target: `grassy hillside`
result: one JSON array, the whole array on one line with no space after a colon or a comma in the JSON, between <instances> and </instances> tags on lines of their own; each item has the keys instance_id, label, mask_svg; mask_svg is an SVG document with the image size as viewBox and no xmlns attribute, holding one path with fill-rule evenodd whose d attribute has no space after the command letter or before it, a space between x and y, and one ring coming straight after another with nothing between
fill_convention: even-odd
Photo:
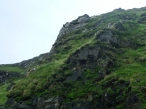
<instances>
[{"instance_id":1,"label":"grassy hillside","mask_svg":"<svg viewBox=\"0 0 146 109\"><path fill-rule=\"evenodd\" d=\"M4 71L13 72L23 73L24 70L20 68L11 66L0 66L0 70Z\"/></svg>"},{"instance_id":2,"label":"grassy hillside","mask_svg":"<svg viewBox=\"0 0 146 109\"><path fill-rule=\"evenodd\" d=\"M138 106L146 108L146 72L146 31L146 24L145 20L146 16L146 7L141 9L137 9L125 10L118 9L108 13L97 16L91 17L89 21L82 27L78 29L71 31L65 34L55 42L53 46L54 48L51 56L44 59L46 59L40 64L33 66L36 70L31 70L27 76L27 77L17 80L13 81L15 84L12 89L7 92L7 98L14 98L17 102L21 101L25 101L30 102L33 97L43 97L47 99L56 96L60 96L63 100L60 104L65 105L70 102L87 101L92 102L92 108L103 106L101 109L106 109L114 106L118 109L128 108L127 103L134 97L137 99L128 106ZM0 66L0 70L23 72L23 70L19 68L15 67ZM5 89L8 85L2 85L0 91L3 96L0 100L2 104L6 101L5 93L6 93ZM85 58L88 50L88 55L87 59ZM105 102L106 105L101 103ZM113 102L109 101L113 99ZM134 109L133 107L130 109ZM95 102L98 101L99 103Z\"/></svg>"}]
</instances>

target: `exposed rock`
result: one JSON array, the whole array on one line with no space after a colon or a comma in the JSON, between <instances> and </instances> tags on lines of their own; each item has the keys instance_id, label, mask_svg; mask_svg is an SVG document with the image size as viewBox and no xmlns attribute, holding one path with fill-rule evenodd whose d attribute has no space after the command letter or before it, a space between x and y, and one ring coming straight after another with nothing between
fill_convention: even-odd
<instances>
[{"instance_id":1,"label":"exposed rock","mask_svg":"<svg viewBox=\"0 0 146 109\"><path fill-rule=\"evenodd\" d=\"M47 59L49 57L49 53L43 53L45 54L40 54L40 55L31 59L25 60L19 63L16 63L15 65L20 68L25 69L31 68L30 67L38 64L42 64L43 62L43 60Z\"/></svg>"},{"instance_id":2,"label":"exposed rock","mask_svg":"<svg viewBox=\"0 0 146 109\"><path fill-rule=\"evenodd\" d=\"M108 43L109 44L110 44L110 40L113 34L111 30L104 30L102 31L98 34L97 34L96 38L101 41L104 42Z\"/></svg>"},{"instance_id":3,"label":"exposed rock","mask_svg":"<svg viewBox=\"0 0 146 109\"><path fill-rule=\"evenodd\" d=\"M13 72L3 71L1 69L0 74L0 83L3 83L12 78L18 78L19 76L19 78L23 76L21 74L17 72Z\"/></svg>"},{"instance_id":4,"label":"exposed rock","mask_svg":"<svg viewBox=\"0 0 146 109\"><path fill-rule=\"evenodd\" d=\"M19 109L31 109L31 107L30 106L25 104L21 104L18 108Z\"/></svg>"},{"instance_id":5,"label":"exposed rock","mask_svg":"<svg viewBox=\"0 0 146 109\"><path fill-rule=\"evenodd\" d=\"M144 14L141 14L141 17L146 17L146 13L142 13Z\"/></svg>"},{"instance_id":6,"label":"exposed rock","mask_svg":"<svg viewBox=\"0 0 146 109\"><path fill-rule=\"evenodd\" d=\"M66 104L62 106L61 105L61 109L91 109L92 107L92 106L91 102L87 101L79 101L77 102L73 102Z\"/></svg>"},{"instance_id":7,"label":"exposed rock","mask_svg":"<svg viewBox=\"0 0 146 109\"><path fill-rule=\"evenodd\" d=\"M84 15L79 17L78 20L79 23L85 23L89 21L90 17L86 14Z\"/></svg>"},{"instance_id":8,"label":"exposed rock","mask_svg":"<svg viewBox=\"0 0 146 109\"><path fill-rule=\"evenodd\" d=\"M9 107L11 108L9 109L19 109L17 108L21 105L19 103L15 103Z\"/></svg>"},{"instance_id":9,"label":"exposed rock","mask_svg":"<svg viewBox=\"0 0 146 109\"><path fill-rule=\"evenodd\" d=\"M112 27L111 26L111 23L108 23L108 28Z\"/></svg>"},{"instance_id":10,"label":"exposed rock","mask_svg":"<svg viewBox=\"0 0 146 109\"><path fill-rule=\"evenodd\" d=\"M140 98L136 97L138 96L132 93L131 92L128 98L126 104L127 102L126 109L141 109L139 99Z\"/></svg>"},{"instance_id":11,"label":"exposed rock","mask_svg":"<svg viewBox=\"0 0 146 109\"><path fill-rule=\"evenodd\" d=\"M42 98L38 98L36 108L39 109L44 109L45 107L44 100L43 96Z\"/></svg>"},{"instance_id":12,"label":"exposed rock","mask_svg":"<svg viewBox=\"0 0 146 109\"><path fill-rule=\"evenodd\" d=\"M86 65L86 68L89 68L87 66L90 66L89 62L90 63L92 63L98 59L98 55L100 51L100 46L97 45L93 47L94 48L86 47L81 48L81 50L80 50L75 53L68 59L68 64L69 62L70 69L72 69L78 66L77 64L79 64L79 66L83 66L81 68L85 67ZM92 66L93 67L96 65Z\"/></svg>"},{"instance_id":13,"label":"exposed rock","mask_svg":"<svg viewBox=\"0 0 146 109\"><path fill-rule=\"evenodd\" d=\"M74 74L70 76L65 80L68 81L76 81L81 79L82 77L81 78L81 73L79 72L74 71L76 72L72 73Z\"/></svg>"},{"instance_id":14,"label":"exposed rock","mask_svg":"<svg viewBox=\"0 0 146 109\"><path fill-rule=\"evenodd\" d=\"M121 14L114 16L118 18L118 19L125 20L133 20L134 18L128 15L124 15Z\"/></svg>"},{"instance_id":15,"label":"exposed rock","mask_svg":"<svg viewBox=\"0 0 146 109\"><path fill-rule=\"evenodd\" d=\"M45 105L48 105L46 106L51 105L55 105L55 108L59 107L61 100L59 97L54 97L50 98L44 101Z\"/></svg>"},{"instance_id":16,"label":"exposed rock","mask_svg":"<svg viewBox=\"0 0 146 109\"><path fill-rule=\"evenodd\" d=\"M90 18L86 13L85 15L81 16L80 16L75 20L69 23L68 21L66 24L64 24L59 33L58 38L63 37L61 36L75 30L84 26L86 22L88 22Z\"/></svg>"},{"instance_id":17,"label":"exposed rock","mask_svg":"<svg viewBox=\"0 0 146 109\"><path fill-rule=\"evenodd\" d=\"M145 95L146 93L146 87L142 86L141 89L141 93L142 91Z\"/></svg>"},{"instance_id":18,"label":"exposed rock","mask_svg":"<svg viewBox=\"0 0 146 109\"><path fill-rule=\"evenodd\" d=\"M113 46L113 47L120 48L126 48L124 47L134 48L135 49L138 45L134 42L129 40L125 40L119 39L116 37L114 37L112 31L109 29L104 29L106 30L102 30L96 33L96 36L97 40L101 40L99 41L104 42Z\"/></svg>"},{"instance_id":19,"label":"exposed rock","mask_svg":"<svg viewBox=\"0 0 146 109\"><path fill-rule=\"evenodd\" d=\"M0 109L7 109L5 107L0 105Z\"/></svg>"},{"instance_id":20,"label":"exposed rock","mask_svg":"<svg viewBox=\"0 0 146 109\"><path fill-rule=\"evenodd\" d=\"M84 72L84 68L88 69L92 69L94 71L97 67L101 68L97 73L98 76L97 80L103 79L106 75L110 73L111 72L107 69L111 68L112 64L112 61L107 57L111 57L109 55L107 56L104 54L109 50L106 50L106 49L102 47L97 44L97 45L93 46L95 47L90 47L86 46L77 51L68 59L67 63L69 64L69 68L72 69L76 69L76 70L72 72L74 73L65 80L68 81L73 81L84 80L84 77L82 73ZM103 57L103 53L104 55L106 57ZM104 35L102 35L103 37L105 36ZM108 37L108 34L107 36L104 37L107 37ZM111 37L110 35L109 38L110 37ZM106 59L103 59L104 58Z\"/></svg>"},{"instance_id":21,"label":"exposed rock","mask_svg":"<svg viewBox=\"0 0 146 109\"><path fill-rule=\"evenodd\" d=\"M43 109L56 109L55 106L56 105L48 105Z\"/></svg>"},{"instance_id":22,"label":"exposed rock","mask_svg":"<svg viewBox=\"0 0 146 109\"><path fill-rule=\"evenodd\" d=\"M113 10L115 11L126 11L124 9L120 8L116 9Z\"/></svg>"},{"instance_id":23,"label":"exposed rock","mask_svg":"<svg viewBox=\"0 0 146 109\"><path fill-rule=\"evenodd\" d=\"M15 99L13 98L9 98L5 104L5 105L10 106L14 104L15 104Z\"/></svg>"},{"instance_id":24,"label":"exposed rock","mask_svg":"<svg viewBox=\"0 0 146 109\"><path fill-rule=\"evenodd\" d=\"M118 30L120 30L120 31L124 29L122 23L120 22L118 22L114 24L113 27Z\"/></svg>"}]
</instances>

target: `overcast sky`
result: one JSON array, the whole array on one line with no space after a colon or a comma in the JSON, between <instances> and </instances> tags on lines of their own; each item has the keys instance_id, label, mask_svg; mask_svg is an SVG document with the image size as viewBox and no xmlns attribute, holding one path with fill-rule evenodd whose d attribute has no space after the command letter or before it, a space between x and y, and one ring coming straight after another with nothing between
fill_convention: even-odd
<instances>
[{"instance_id":1,"label":"overcast sky","mask_svg":"<svg viewBox=\"0 0 146 109\"><path fill-rule=\"evenodd\" d=\"M19 62L23 60L29 59L39 55L40 54L44 53L49 52L52 46L56 39L60 29L61 29L62 25L75 19L79 16L84 15L82 14L87 14L90 16L96 15L100 15L100 14L112 11L112 10L120 7L124 9L137 8L144 7L146 3L146 1L144 0L0 0L0 64L13 63Z\"/></svg>"}]
</instances>

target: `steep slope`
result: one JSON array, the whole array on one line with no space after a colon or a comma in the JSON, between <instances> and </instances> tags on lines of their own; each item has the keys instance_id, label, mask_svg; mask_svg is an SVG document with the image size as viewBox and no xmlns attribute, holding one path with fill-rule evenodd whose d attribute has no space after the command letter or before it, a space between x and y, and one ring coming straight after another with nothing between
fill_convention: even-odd
<instances>
[{"instance_id":1,"label":"steep slope","mask_svg":"<svg viewBox=\"0 0 146 109\"><path fill-rule=\"evenodd\" d=\"M86 14L77 18L71 22L64 24L60 31L57 39L49 53L43 54L39 56L29 60L24 61L11 65L23 70L25 77L8 82L12 85L2 85L1 88L1 92L5 93L5 87L10 86L7 90L7 94L8 99L3 108L18 109L87 109L139 109L146 108L146 67L145 69L146 61L146 15L146 8L145 8L127 10L119 9L114 10L114 11L97 16L90 17ZM6 68L7 64L2 66L9 70L11 68Z\"/></svg>"},{"instance_id":2,"label":"steep slope","mask_svg":"<svg viewBox=\"0 0 146 109\"><path fill-rule=\"evenodd\" d=\"M18 67L13 64L9 65L11 64L7 65L0 65L0 103L3 104L5 103L7 99L6 94L6 90L8 86L9 86L12 81L19 79L23 77L24 77L24 69L22 69Z\"/></svg>"}]
</instances>

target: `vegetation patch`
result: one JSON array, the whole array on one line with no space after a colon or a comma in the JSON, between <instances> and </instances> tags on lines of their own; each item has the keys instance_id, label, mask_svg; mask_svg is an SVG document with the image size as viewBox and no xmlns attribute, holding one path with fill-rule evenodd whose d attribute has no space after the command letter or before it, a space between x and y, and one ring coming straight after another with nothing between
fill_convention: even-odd
<instances>
[{"instance_id":1,"label":"vegetation patch","mask_svg":"<svg viewBox=\"0 0 146 109\"><path fill-rule=\"evenodd\" d=\"M20 68L16 67L6 66L2 66L1 64L0 69L0 70L10 72L14 72L23 73L24 70Z\"/></svg>"},{"instance_id":2,"label":"vegetation patch","mask_svg":"<svg viewBox=\"0 0 146 109\"><path fill-rule=\"evenodd\" d=\"M3 105L4 105L7 99L6 95L6 91L9 84L5 84L5 85L0 86L0 104Z\"/></svg>"}]
</instances>

